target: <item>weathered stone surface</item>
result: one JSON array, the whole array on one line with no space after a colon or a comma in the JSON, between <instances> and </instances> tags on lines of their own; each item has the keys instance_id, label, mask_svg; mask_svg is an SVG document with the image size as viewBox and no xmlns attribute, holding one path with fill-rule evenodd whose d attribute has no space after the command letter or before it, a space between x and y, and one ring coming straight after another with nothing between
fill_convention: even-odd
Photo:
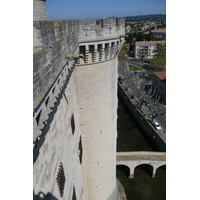
<instances>
[{"instance_id":1,"label":"weathered stone surface","mask_svg":"<svg viewBox=\"0 0 200 200\"><path fill-rule=\"evenodd\" d=\"M46 20L48 19L47 15L46 4L46 0L33 0L33 19L34 21L39 20Z\"/></svg>"},{"instance_id":2,"label":"weathered stone surface","mask_svg":"<svg viewBox=\"0 0 200 200\"><path fill-rule=\"evenodd\" d=\"M66 179L65 187L64 192L65 199L71 199L72 192L72 186L76 184L76 193L77 199L85 199L85 190L83 173L83 167L80 163L79 158L79 153L77 147L80 137L80 132L78 111L75 86L74 76L73 74L65 91L65 95L68 101L68 104L65 99L66 98L62 98L59 106L54 116L54 119L51 124L48 133L46 134L44 143L41 148L37 160L33 166L33 171L34 175L33 177L34 193L37 194L41 191L46 194L51 191L52 194L58 199L60 199L59 192L57 185L55 182L58 169L59 163L62 162ZM72 133L70 122L72 112L74 116L76 128L73 136ZM80 193L82 191L84 195Z\"/></svg>"},{"instance_id":3,"label":"weathered stone surface","mask_svg":"<svg viewBox=\"0 0 200 200\"><path fill-rule=\"evenodd\" d=\"M33 26L34 26L33 87L34 121L34 150L37 154L35 158L33 166L34 176L34 194L38 195L41 192L46 195L53 195L55 198L60 199L59 190L56 181L59 165L62 163L66 180L64 188L63 199L72 199L73 191L74 187L77 199L91 199L98 200L103 199L108 200L119 199L116 181L116 163L117 111L117 55L118 51L113 52L114 47L119 50L122 43L120 36L124 34L124 19L107 19L102 21L102 25L97 26L96 21L90 20L88 22L82 21L34 21ZM81 44L87 46L83 55L84 60L88 62L74 67L73 61L69 60L69 55L78 60L79 47ZM82 148L83 152L82 163L80 161L80 141L82 141ZM74 117L74 134L72 134L71 119L72 114ZM66 74L62 76L64 70Z\"/></svg>"},{"instance_id":4,"label":"weathered stone surface","mask_svg":"<svg viewBox=\"0 0 200 200\"><path fill-rule=\"evenodd\" d=\"M103 63L77 67L75 70L76 86L78 103L80 122L80 127L82 138L84 153L85 169L88 192L89 199L107 199L116 186L116 181L115 177L116 173L116 144L117 130L116 131L117 114L117 59L116 59Z\"/></svg>"}]
</instances>

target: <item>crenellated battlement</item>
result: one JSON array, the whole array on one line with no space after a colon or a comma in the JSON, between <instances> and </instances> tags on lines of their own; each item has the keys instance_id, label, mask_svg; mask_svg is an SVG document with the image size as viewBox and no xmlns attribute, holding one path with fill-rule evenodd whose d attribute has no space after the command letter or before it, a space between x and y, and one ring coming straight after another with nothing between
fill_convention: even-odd
<instances>
[{"instance_id":1,"label":"crenellated battlement","mask_svg":"<svg viewBox=\"0 0 200 200\"><path fill-rule=\"evenodd\" d=\"M33 87L33 97L34 103L33 107L35 109L63 67L67 61L67 55L83 54L84 58L82 59L78 59L78 64L84 64L96 62L100 62L108 60L116 57L118 52L121 47L121 38L125 32L124 25L125 27L125 20L121 18L117 19L104 19L100 20L100 24L97 24L96 20L79 20L42 21L33 21Z\"/></svg>"},{"instance_id":2,"label":"crenellated battlement","mask_svg":"<svg viewBox=\"0 0 200 200\"><path fill-rule=\"evenodd\" d=\"M35 199L41 194L48 194L52 195L57 199L96 199L94 200L104 199L108 200L115 199L119 199L116 181L116 171L117 103L118 52L123 44L125 31L124 27L125 23L124 19L102 19L98 24L96 20L40 21L33 21L33 28L33 119L33 153L34 189ZM35 0L38 4L46 1Z\"/></svg>"},{"instance_id":3,"label":"crenellated battlement","mask_svg":"<svg viewBox=\"0 0 200 200\"><path fill-rule=\"evenodd\" d=\"M79 28L79 42L84 42L99 41L117 38L119 38L120 35L124 35L125 33L125 20L124 18L120 18L114 19L110 18L108 19L102 19L100 20L100 24L97 24L96 20L82 20L78 22Z\"/></svg>"}]
</instances>

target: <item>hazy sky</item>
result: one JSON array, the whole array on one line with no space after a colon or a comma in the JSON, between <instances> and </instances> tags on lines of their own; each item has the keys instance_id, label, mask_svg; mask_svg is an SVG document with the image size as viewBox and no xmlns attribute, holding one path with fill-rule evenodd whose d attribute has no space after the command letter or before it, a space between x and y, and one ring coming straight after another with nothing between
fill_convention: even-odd
<instances>
[{"instance_id":1,"label":"hazy sky","mask_svg":"<svg viewBox=\"0 0 200 200\"><path fill-rule=\"evenodd\" d=\"M138 15L159 14L166 14L166 0L47 0L46 2L48 18L49 20L58 19L77 19L98 18L117 17L134 16Z\"/></svg>"}]
</instances>

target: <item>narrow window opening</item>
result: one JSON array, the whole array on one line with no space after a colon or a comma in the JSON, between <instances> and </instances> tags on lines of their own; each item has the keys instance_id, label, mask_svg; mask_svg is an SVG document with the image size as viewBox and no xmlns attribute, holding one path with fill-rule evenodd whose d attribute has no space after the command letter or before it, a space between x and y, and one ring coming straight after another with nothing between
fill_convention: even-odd
<instances>
[{"instance_id":1,"label":"narrow window opening","mask_svg":"<svg viewBox=\"0 0 200 200\"><path fill-rule=\"evenodd\" d=\"M79 50L80 54L83 54L84 63L85 61L85 56L86 50L85 46L79 46Z\"/></svg>"},{"instance_id":2,"label":"narrow window opening","mask_svg":"<svg viewBox=\"0 0 200 200\"><path fill-rule=\"evenodd\" d=\"M80 164L82 164L82 156L83 152L82 145L81 137L80 135L79 146L79 156Z\"/></svg>"},{"instance_id":3,"label":"narrow window opening","mask_svg":"<svg viewBox=\"0 0 200 200\"><path fill-rule=\"evenodd\" d=\"M74 114L72 114L71 119L71 125L72 133L74 136L75 129L75 125Z\"/></svg>"},{"instance_id":4,"label":"narrow window opening","mask_svg":"<svg viewBox=\"0 0 200 200\"><path fill-rule=\"evenodd\" d=\"M63 197L65 183L65 179L66 181L65 177L63 165L61 162L59 165L59 167L56 180L57 182L58 187L59 191L61 197Z\"/></svg>"},{"instance_id":5,"label":"narrow window opening","mask_svg":"<svg viewBox=\"0 0 200 200\"><path fill-rule=\"evenodd\" d=\"M73 193L72 200L77 200L76 196L75 187L73 187Z\"/></svg>"}]
</instances>

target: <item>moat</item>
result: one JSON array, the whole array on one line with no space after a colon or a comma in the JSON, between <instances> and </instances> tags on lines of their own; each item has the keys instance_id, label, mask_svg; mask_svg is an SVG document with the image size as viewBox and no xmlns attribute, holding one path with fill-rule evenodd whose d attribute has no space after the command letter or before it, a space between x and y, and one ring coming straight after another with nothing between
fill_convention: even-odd
<instances>
[{"instance_id":1,"label":"moat","mask_svg":"<svg viewBox=\"0 0 200 200\"><path fill-rule=\"evenodd\" d=\"M117 167L117 178L122 184L125 190L127 196L127 200L166 200L166 168L165 166L158 169L156 173L156 177L154 178L151 177L151 169L149 165L140 165L135 169L134 178L130 179L127 177L128 173L126 167L120 166ZM117 146L117 151L155 151L154 147L150 145L130 116L120 100L118 98L118 111L117 129L118 133Z\"/></svg>"}]
</instances>

